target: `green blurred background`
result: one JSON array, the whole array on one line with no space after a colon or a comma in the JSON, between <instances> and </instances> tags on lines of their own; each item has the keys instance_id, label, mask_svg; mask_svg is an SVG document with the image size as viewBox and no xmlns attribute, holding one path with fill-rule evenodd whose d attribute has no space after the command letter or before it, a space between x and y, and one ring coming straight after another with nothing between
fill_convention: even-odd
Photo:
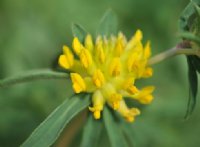
<instances>
[{"instance_id":1,"label":"green blurred background","mask_svg":"<svg viewBox=\"0 0 200 147\"><path fill-rule=\"evenodd\" d=\"M71 26L72 22L80 23L90 32L94 35L100 19L103 14L108 8L112 8L117 15L119 20L119 29L129 37L139 28L144 32L144 40L151 40L153 55L160 52L175 45L179 40L177 36L178 30L178 19L181 12L188 3L186 0L167 0L169 1L155 0L148 1L146 0L103 0L99 1L91 0L23 0L0 0L0 78L3 78L34 69L52 68L53 64L61 50L63 44L71 44L72 39ZM186 58L182 57L177 57L154 66L154 74L153 78L147 80L146 84L152 84L156 86L155 99L151 105L145 107L142 112L142 115L137 118L136 122L132 125L134 142L136 147L198 147L200 143L199 134L200 136L200 115L198 115L200 108L198 104L194 113L190 119L185 122L184 115L186 110L188 94L188 88ZM53 81L40 81L18 85L8 88L0 89L0 147L12 147L19 146L56 106L60 104L64 99L72 94L69 81L51 80Z\"/></svg>"}]
</instances>

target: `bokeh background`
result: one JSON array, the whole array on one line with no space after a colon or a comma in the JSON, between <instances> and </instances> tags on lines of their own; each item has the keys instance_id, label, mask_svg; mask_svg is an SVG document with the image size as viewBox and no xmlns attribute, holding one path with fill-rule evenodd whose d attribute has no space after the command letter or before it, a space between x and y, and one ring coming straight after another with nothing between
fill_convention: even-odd
<instances>
[{"instance_id":1,"label":"bokeh background","mask_svg":"<svg viewBox=\"0 0 200 147\"><path fill-rule=\"evenodd\" d=\"M178 19L181 12L187 4L188 0L169 0L165 1L159 0L153 0L149 1L145 0L102 0L100 1L90 0L11 0L0 0L0 79L34 69L53 68L58 54L61 54L62 45L66 44L70 45L72 40L71 25L73 22L82 24L86 30L94 35L100 19L105 11L110 8L117 14L119 22L119 29L129 37L139 28L144 32L144 40L151 40L153 54L156 54L174 46L180 40L177 36L178 32ZM200 107L198 103L195 112L189 120L185 121L184 116L186 109L188 97L188 88L186 60L183 56L171 59L159 64L154 65L154 76L146 82L141 84L152 84L156 86L155 99L152 104L143 108L142 115L138 117L136 121L132 126L135 145L137 147L198 147L200 143L199 137L200 133ZM46 117L57 106L66 98L72 94L69 81L53 80L49 81L38 81L19 85L7 88L0 89L0 147L12 147L19 146L30 134ZM110 142L103 142L106 147Z\"/></svg>"}]
</instances>

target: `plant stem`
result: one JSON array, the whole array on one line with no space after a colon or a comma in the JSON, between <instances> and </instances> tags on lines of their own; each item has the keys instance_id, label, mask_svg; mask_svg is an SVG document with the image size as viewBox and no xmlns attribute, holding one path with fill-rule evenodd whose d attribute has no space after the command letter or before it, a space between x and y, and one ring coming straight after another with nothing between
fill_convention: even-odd
<instances>
[{"instance_id":1,"label":"plant stem","mask_svg":"<svg viewBox=\"0 0 200 147\"><path fill-rule=\"evenodd\" d=\"M177 49L176 54L177 55L183 54L188 55L195 55L199 57L200 57L200 50L198 49Z\"/></svg>"},{"instance_id":2,"label":"plant stem","mask_svg":"<svg viewBox=\"0 0 200 147\"><path fill-rule=\"evenodd\" d=\"M159 54L154 56L155 57L150 58L149 62L147 63L150 65L152 65L160 62L174 56L176 52L176 47L172 48Z\"/></svg>"},{"instance_id":3,"label":"plant stem","mask_svg":"<svg viewBox=\"0 0 200 147\"><path fill-rule=\"evenodd\" d=\"M30 71L26 73L21 73L23 74L18 75L8 78L1 80L0 81L0 88L11 86L13 85L22 83L27 82L38 80L45 79L67 79L69 77L67 73L55 72L56 71L44 70L33 70L35 71Z\"/></svg>"},{"instance_id":4,"label":"plant stem","mask_svg":"<svg viewBox=\"0 0 200 147\"><path fill-rule=\"evenodd\" d=\"M157 55L156 55L149 60L148 64L151 65L161 62L167 59L177 55L195 55L199 57L200 57L200 51L199 49L185 48L180 48L177 46L175 47L174 47Z\"/></svg>"}]
</instances>

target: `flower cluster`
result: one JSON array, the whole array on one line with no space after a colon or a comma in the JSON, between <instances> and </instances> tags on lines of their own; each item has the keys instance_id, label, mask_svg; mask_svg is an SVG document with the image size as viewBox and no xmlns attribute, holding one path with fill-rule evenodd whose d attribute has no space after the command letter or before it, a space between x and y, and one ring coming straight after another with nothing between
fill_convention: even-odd
<instances>
[{"instance_id":1,"label":"flower cluster","mask_svg":"<svg viewBox=\"0 0 200 147\"><path fill-rule=\"evenodd\" d=\"M77 93L85 92L88 93L92 93L92 106L88 108L93 114L95 119L99 119L101 116L101 112L105 104L106 103L115 110L119 112L127 121L132 122L134 121L136 115L139 115L140 113L139 109L135 108L128 108L124 99L125 98L134 99L138 101L143 104L149 104L153 98L152 93L155 87L151 86L139 89L135 86L135 80L142 78L146 78L152 76L152 68L148 67L148 60L151 54L151 50L149 41L144 47L141 41L142 39L142 32L138 29L134 35L128 42L125 36L120 32L117 37L113 36L107 38L104 36L98 36L95 42L92 39L91 35L88 34L85 39L83 45L76 36L74 39L72 45L73 51L67 46L63 46L63 54L59 58L59 65L64 68L70 71L71 80L73 85L74 92Z\"/></svg>"}]
</instances>

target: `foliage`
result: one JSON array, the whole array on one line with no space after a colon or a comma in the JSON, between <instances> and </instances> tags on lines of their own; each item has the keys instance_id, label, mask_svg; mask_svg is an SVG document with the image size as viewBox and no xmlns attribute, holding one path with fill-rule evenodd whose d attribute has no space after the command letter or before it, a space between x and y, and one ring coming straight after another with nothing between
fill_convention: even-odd
<instances>
[{"instance_id":1,"label":"foliage","mask_svg":"<svg viewBox=\"0 0 200 147\"><path fill-rule=\"evenodd\" d=\"M59 46L65 42L66 33L70 34L68 28L71 20L80 22L84 24L90 32L97 25L97 21L100 16L105 10L105 5L110 5L118 13L120 22L119 27L130 36L138 26L147 33L147 38L151 38L155 54L163 49L168 47L178 41L172 35L176 29L176 20L180 11L186 3L180 0L160 2L156 0L150 1L134 1L126 0L122 2L116 1L103 1L98 3L98 7L94 7L95 2L87 0L83 2L79 1L56 1L58 2L49 1L47 6L46 1L40 0L30 1L20 0L20 2L11 2L3 0L0 3L1 11L0 15L2 20L0 26L1 33L0 52L0 65L1 69L0 76L2 79L8 75L12 75L20 71L37 68L50 68L49 64L59 52ZM105 146L114 145L113 140L120 136L110 136L110 131L107 123L117 122L119 130L128 145L145 146L161 146L165 147L172 146L197 146L199 143L199 139L195 137L199 135L199 116L197 115L199 111L198 106L192 118L186 122L179 122L182 118L185 102L184 98L187 90L184 72L186 68L183 63L183 58L178 58L164 63L164 68L159 66L155 67L155 76L152 80L157 87L156 98L154 102L151 106L144 108L144 114L133 124L127 124L119 119L108 110L105 110L106 116L112 116L100 121L104 125L100 126L98 122L94 122L90 114L86 122L84 129L89 131L84 131L81 143L82 146L86 146L91 143L101 147L103 141ZM62 103L67 105L69 101L65 99L73 94L68 80L60 81L54 81L42 81L21 85L18 87L6 88L0 89L0 106L1 110L0 129L0 146L19 146L29 136L31 132L52 110ZM199 62L193 56L192 61L188 60L191 78L190 82L193 82L193 97L191 103L194 105L196 94L196 74L199 68L195 62ZM183 39L187 39L195 42L194 47L198 42L198 37L193 31L180 33ZM80 25L73 25L73 34L83 34L84 30ZM50 141L54 142L57 137L62 137L59 130L57 135ZM102 131L93 131L95 127L103 128ZM93 135L92 142L88 142L89 137ZM80 141L77 136L75 143ZM191 112L194 107L187 109ZM69 34L68 42L72 38ZM110 138L110 145L106 138ZM66 75L61 73L64 79ZM99 141L96 137L101 136ZM111 127L116 128L115 124ZM139 6L144 9L138 9ZM66 123L68 121L62 120ZM66 125L63 124L61 128Z\"/></svg>"},{"instance_id":2,"label":"foliage","mask_svg":"<svg viewBox=\"0 0 200 147\"><path fill-rule=\"evenodd\" d=\"M22 145L22 147L30 147L51 146L56 140L57 139L64 128L74 116L86 107L87 107L90 101L89 96L77 95L78 96L74 96L65 100L65 102L55 109L53 113L52 111L52 114L48 116L46 120L42 123L40 125Z\"/></svg>"},{"instance_id":3,"label":"foliage","mask_svg":"<svg viewBox=\"0 0 200 147\"><path fill-rule=\"evenodd\" d=\"M76 114L85 108L90 104L89 93L85 98L81 95L77 95L73 97L68 100L68 99L62 104L53 112L47 118L44 122L39 125L31 135L22 145L22 147L31 147L29 146L37 147L42 146L47 147L52 145L56 140L59 136L62 131L67 124L75 115ZM118 128L118 124L116 124L115 119L114 121L113 115L109 114L110 113L108 109L104 109L105 112L103 116L104 121L107 132L111 142L111 146L115 147L119 146L127 146L122 133ZM112 35L116 29L114 29L117 23L114 15L112 11L108 10L102 18L98 32L103 35ZM72 29L73 34L79 38L83 40L87 33L84 31L83 27L77 24L73 24ZM82 146L85 146L85 144L89 144L87 146L91 143L90 141L90 134L87 129L83 131L85 131L83 141ZM20 82L20 80L14 80L17 79L22 79L24 78L12 78L11 80L7 80L12 82L2 82L2 86L4 84L13 82L14 83ZM88 122L87 127L88 125L92 126L95 125L95 121L97 120L93 120ZM27 78L27 76L23 76L26 77L23 79L28 80L28 81L34 79L32 75L36 75L34 74L30 75L31 78ZM46 73L45 78L50 74ZM95 142L91 142L94 144L95 144ZM98 138L94 139L97 140ZM85 99L83 100L80 99Z\"/></svg>"},{"instance_id":4,"label":"foliage","mask_svg":"<svg viewBox=\"0 0 200 147\"><path fill-rule=\"evenodd\" d=\"M200 46L200 22L200 2L199 0L195 0L190 2L182 13L182 14L180 17L180 25L181 34L180 36L185 40L189 40L190 42L191 48L197 48L197 50ZM187 112L185 117L187 118L193 111L196 104L196 100L198 88L198 80L197 73L200 73L199 67L200 65L200 58L196 56L187 56L188 66L188 76L189 80L190 90L188 105Z\"/></svg>"}]
</instances>

